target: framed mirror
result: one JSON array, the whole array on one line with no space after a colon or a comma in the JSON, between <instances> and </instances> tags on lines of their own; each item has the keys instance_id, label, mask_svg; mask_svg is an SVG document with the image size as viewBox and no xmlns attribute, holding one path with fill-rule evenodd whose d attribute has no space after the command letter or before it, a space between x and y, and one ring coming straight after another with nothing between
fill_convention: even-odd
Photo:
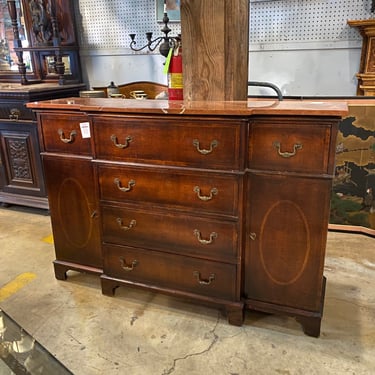
<instances>
[{"instance_id":1,"label":"framed mirror","mask_svg":"<svg viewBox=\"0 0 375 375\"><path fill-rule=\"evenodd\" d=\"M52 75L57 74L56 71L56 56L52 55L46 55L44 59L44 66L45 74L48 75ZM65 73L68 74L70 73L70 63L69 56L63 56L62 60L63 60L65 68Z\"/></svg>"},{"instance_id":2,"label":"framed mirror","mask_svg":"<svg viewBox=\"0 0 375 375\"><path fill-rule=\"evenodd\" d=\"M75 14L72 0L0 0L0 82L20 82L24 84L29 84L50 81L56 81L60 84L81 82L81 74L75 26Z\"/></svg>"},{"instance_id":3,"label":"framed mirror","mask_svg":"<svg viewBox=\"0 0 375 375\"><path fill-rule=\"evenodd\" d=\"M0 0L0 81L9 81L18 80L19 75L18 68L18 59L13 47L14 47L14 36L12 24L8 9L8 5L6 0ZM29 45L27 29L25 23L23 6L21 0L16 0L15 2L17 13L17 20L20 39L23 47L27 48ZM30 52L25 51L23 55L24 62L26 66L26 70L28 74L33 74L34 68Z\"/></svg>"}]
</instances>

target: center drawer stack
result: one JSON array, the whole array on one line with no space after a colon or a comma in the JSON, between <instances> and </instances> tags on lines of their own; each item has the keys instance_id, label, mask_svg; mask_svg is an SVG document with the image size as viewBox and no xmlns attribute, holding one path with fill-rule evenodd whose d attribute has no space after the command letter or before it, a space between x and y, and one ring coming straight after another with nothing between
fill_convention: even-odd
<instances>
[{"instance_id":1,"label":"center drawer stack","mask_svg":"<svg viewBox=\"0 0 375 375\"><path fill-rule=\"evenodd\" d=\"M104 294L113 294L114 289L121 285L133 285L191 298L195 298L225 306L228 312L236 310L238 321L242 304L240 300L240 271L242 238L242 208L240 204L244 189L244 173L243 156L247 121L237 119L197 118L185 116L119 116L104 115L92 117L95 149L94 163L99 183L99 192L102 222L103 260L102 290Z\"/></svg>"}]
</instances>

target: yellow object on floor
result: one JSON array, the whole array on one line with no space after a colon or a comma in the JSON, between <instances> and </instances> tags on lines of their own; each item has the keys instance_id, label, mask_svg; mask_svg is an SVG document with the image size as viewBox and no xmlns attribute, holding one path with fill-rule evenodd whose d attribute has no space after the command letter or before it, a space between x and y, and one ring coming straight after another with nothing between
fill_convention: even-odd
<instances>
[{"instance_id":1,"label":"yellow object on floor","mask_svg":"<svg viewBox=\"0 0 375 375\"><path fill-rule=\"evenodd\" d=\"M19 275L15 278L15 279L6 284L2 287L0 289L0 302L1 302L17 292L19 290L32 281L37 277L37 275L33 273L23 273Z\"/></svg>"},{"instance_id":2,"label":"yellow object on floor","mask_svg":"<svg viewBox=\"0 0 375 375\"><path fill-rule=\"evenodd\" d=\"M42 241L47 243L52 244L54 243L53 235L52 234L42 239Z\"/></svg>"}]
</instances>

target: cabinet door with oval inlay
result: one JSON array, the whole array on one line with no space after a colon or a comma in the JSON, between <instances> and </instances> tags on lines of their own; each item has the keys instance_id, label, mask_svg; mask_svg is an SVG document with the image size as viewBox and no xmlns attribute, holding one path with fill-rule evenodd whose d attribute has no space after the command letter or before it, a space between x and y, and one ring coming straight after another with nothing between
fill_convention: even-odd
<instances>
[{"instance_id":1,"label":"cabinet door with oval inlay","mask_svg":"<svg viewBox=\"0 0 375 375\"><path fill-rule=\"evenodd\" d=\"M248 299L313 311L319 310L322 294L323 284L324 248L327 232L328 211L330 195L330 180L267 174L258 174L249 176L249 187L251 195L247 208L247 233L245 257L245 295Z\"/></svg>"},{"instance_id":2,"label":"cabinet door with oval inlay","mask_svg":"<svg viewBox=\"0 0 375 375\"><path fill-rule=\"evenodd\" d=\"M43 162L46 174L46 183L51 213L51 218L56 256L54 263L56 278L61 279L66 279L66 270L71 269L97 273L101 273L102 268L99 217L97 205L93 172L90 159L81 159L44 155Z\"/></svg>"}]
</instances>

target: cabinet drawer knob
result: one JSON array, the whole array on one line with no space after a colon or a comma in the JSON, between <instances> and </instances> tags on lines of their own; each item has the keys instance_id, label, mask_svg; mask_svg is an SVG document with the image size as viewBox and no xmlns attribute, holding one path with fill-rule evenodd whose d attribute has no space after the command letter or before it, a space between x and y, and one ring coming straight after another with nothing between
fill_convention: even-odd
<instances>
[{"instance_id":1,"label":"cabinet drawer knob","mask_svg":"<svg viewBox=\"0 0 375 375\"><path fill-rule=\"evenodd\" d=\"M114 181L114 183L120 191L124 192L128 192L134 187L136 183L134 179L129 180L128 185L127 187L123 187L119 178L115 178Z\"/></svg>"},{"instance_id":2,"label":"cabinet drawer knob","mask_svg":"<svg viewBox=\"0 0 375 375\"><path fill-rule=\"evenodd\" d=\"M217 238L218 236L219 235L215 232L212 232L208 240L206 239L202 239L201 234L201 232L197 229L194 230L194 235L196 236L198 240L201 244L206 245L213 243L213 240Z\"/></svg>"},{"instance_id":3,"label":"cabinet drawer knob","mask_svg":"<svg viewBox=\"0 0 375 375\"><path fill-rule=\"evenodd\" d=\"M210 190L210 194L209 196L205 196L201 195L201 191L199 186L195 186L193 190L197 195L200 200L204 201L208 201L213 199L213 195L214 196L218 194L218 190L217 188L213 188Z\"/></svg>"},{"instance_id":4,"label":"cabinet drawer knob","mask_svg":"<svg viewBox=\"0 0 375 375\"><path fill-rule=\"evenodd\" d=\"M124 144L118 143L118 141L117 136L113 134L110 138L111 138L111 140L116 147L122 149L129 147L130 142L132 142L132 138L131 136L127 136L125 139L125 143Z\"/></svg>"},{"instance_id":5,"label":"cabinet drawer knob","mask_svg":"<svg viewBox=\"0 0 375 375\"><path fill-rule=\"evenodd\" d=\"M75 137L77 134L78 133L74 130L71 131L70 134L69 138L65 138L64 131L62 129L58 129L58 133L61 141L66 144L71 143L74 141Z\"/></svg>"},{"instance_id":6,"label":"cabinet drawer knob","mask_svg":"<svg viewBox=\"0 0 375 375\"><path fill-rule=\"evenodd\" d=\"M117 218L116 220L120 228L125 231L132 229L136 224L136 220L131 220L128 226L123 225L123 222L121 218Z\"/></svg>"},{"instance_id":7,"label":"cabinet drawer knob","mask_svg":"<svg viewBox=\"0 0 375 375\"><path fill-rule=\"evenodd\" d=\"M215 274L213 274L213 273L209 275L208 279L202 279L199 271L195 271L194 270L193 275L197 280L200 285L210 285L215 279Z\"/></svg>"},{"instance_id":8,"label":"cabinet drawer knob","mask_svg":"<svg viewBox=\"0 0 375 375\"><path fill-rule=\"evenodd\" d=\"M249 234L250 239L254 241L255 241L257 236L256 237L256 233L252 232Z\"/></svg>"},{"instance_id":9,"label":"cabinet drawer knob","mask_svg":"<svg viewBox=\"0 0 375 375\"><path fill-rule=\"evenodd\" d=\"M216 140L211 141L209 149L200 149L200 144L199 140L195 139L193 140L193 144L196 148L198 152L204 155L206 155L212 153L213 149L218 146L218 141Z\"/></svg>"},{"instance_id":10,"label":"cabinet drawer knob","mask_svg":"<svg viewBox=\"0 0 375 375\"><path fill-rule=\"evenodd\" d=\"M273 144L273 146L277 149L278 155L284 158L290 158L296 155L297 151L302 149L302 144L296 143L293 146L293 151L291 152L286 152L288 151L282 152L281 149L281 144L279 141L275 141Z\"/></svg>"},{"instance_id":11,"label":"cabinet drawer knob","mask_svg":"<svg viewBox=\"0 0 375 375\"><path fill-rule=\"evenodd\" d=\"M122 269L128 272L134 270L134 269L138 264L139 263L138 260L134 260L129 264L131 265L127 265L126 260L122 257L120 257L119 260L120 260L120 264Z\"/></svg>"}]
</instances>

